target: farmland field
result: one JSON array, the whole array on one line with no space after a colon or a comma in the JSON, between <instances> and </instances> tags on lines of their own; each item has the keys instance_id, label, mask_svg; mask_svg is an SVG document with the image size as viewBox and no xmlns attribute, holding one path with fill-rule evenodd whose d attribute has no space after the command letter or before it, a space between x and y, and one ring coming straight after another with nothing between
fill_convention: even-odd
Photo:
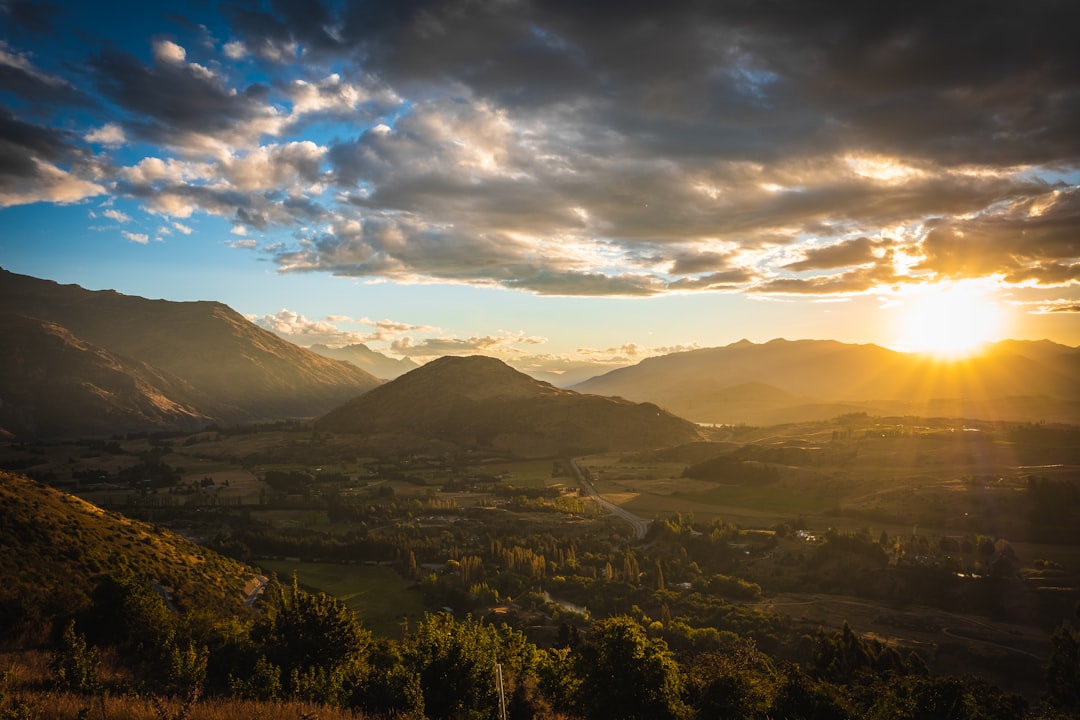
<instances>
[{"instance_id":1,"label":"farmland field","mask_svg":"<svg viewBox=\"0 0 1080 720\"><path fill-rule=\"evenodd\" d=\"M366 627L379 635L399 638L403 619L408 619L411 624L423 615L424 610L420 593L409 589L410 583L390 567L384 566L304 562L284 560L260 560L259 565L268 572L276 573L282 582L287 582L294 572L301 587L337 597L356 613Z\"/></svg>"}]
</instances>

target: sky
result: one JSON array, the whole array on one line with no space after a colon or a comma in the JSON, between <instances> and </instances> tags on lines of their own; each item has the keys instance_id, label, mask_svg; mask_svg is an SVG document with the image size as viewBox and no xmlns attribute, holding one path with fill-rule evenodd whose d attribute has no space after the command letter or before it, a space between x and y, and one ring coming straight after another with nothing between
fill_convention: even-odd
<instances>
[{"instance_id":1,"label":"sky","mask_svg":"<svg viewBox=\"0 0 1080 720\"><path fill-rule=\"evenodd\" d=\"M652 355L747 340L831 339L911 350L961 350L1006 337L1080 344L1080 3L1051 0L882 3L806 0L621 2L508 0L55 2L0 0L0 266L11 272L153 298L220 301L300 345L362 343L389 355L423 361L445 354L489 354L538 372L632 363Z\"/></svg>"}]
</instances>

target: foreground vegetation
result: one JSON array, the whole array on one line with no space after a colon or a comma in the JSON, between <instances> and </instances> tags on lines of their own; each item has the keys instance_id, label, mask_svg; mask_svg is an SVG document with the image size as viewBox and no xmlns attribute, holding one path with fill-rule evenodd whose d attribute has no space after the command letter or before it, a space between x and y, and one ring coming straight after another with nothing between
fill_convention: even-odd
<instances>
[{"instance_id":1,"label":"foreground vegetation","mask_svg":"<svg viewBox=\"0 0 1080 720\"><path fill-rule=\"evenodd\" d=\"M5 474L5 544L4 576L20 578L0 590L4 680L0 717L349 717L484 718L497 716L499 670L511 718L1059 718L1080 713L1080 636L1072 627L1077 599L1075 429L1031 426L956 428L846 416L833 423L791 428L729 428L726 440L640 455L592 456L578 463L605 496L655 521L642 540L580 493L569 457L522 461L488 454L358 456L345 440L296 425L165 438L136 437L58 448L19 446L8 450L20 468L115 509L104 513L66 495ZM202 541L196 546L165 527Z\"/></svg>"}]
</instances>

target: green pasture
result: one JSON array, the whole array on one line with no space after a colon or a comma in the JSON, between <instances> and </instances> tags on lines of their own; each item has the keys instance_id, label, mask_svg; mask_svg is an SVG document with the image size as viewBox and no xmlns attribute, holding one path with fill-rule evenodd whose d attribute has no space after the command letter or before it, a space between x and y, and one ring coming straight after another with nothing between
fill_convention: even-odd
<instances>
[{"instance_id":1,"label":"green pasture","mask_svg":"<svg viewBox=\"0 0 1080 720\"><path fill-rule=\"evenodd\" d=\"M474 474L501 475L505 484L520 488L542 488L555 484L575 483L574 479L570 477L552 478L553 463L552 459L526 461L486 463L469 467L467 471Z\"/></svg>"},{"instance_id":2,"label":"green pasture","mask_svg":"<svg viewBox=\"0 0 1080 720\"><path fill-rule=\"evenodd\" d=\"M264 570L275 573L285 582L295 574L301 586L311 591L323 592L339 599L357 614L365 626L377 635L400 638L402 619L407 618L412 625L425 611L420 593L409 589L410 583L389 566L356 565L327 563L313 563L279 560L262 560L258 563Z\"/></svg>"}]
</instances>

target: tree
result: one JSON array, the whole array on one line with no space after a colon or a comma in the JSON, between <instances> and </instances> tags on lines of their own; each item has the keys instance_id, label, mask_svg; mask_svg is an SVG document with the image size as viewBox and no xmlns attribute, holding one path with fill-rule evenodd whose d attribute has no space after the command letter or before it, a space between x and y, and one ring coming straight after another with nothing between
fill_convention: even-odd
<instances>
[{"instance_id":1,"label":"tree","mask_svg":"<svg viewBox=\"0 0 1080 720\"><path fill-rule=\"evenodd\" d=\"M1052 648L1046 670L1046 697L1053 706L1061 710L1080 712L1080 632L1075 631L1064 621L1052 637Z\"/></svg>"},{"instance_id":2,"label":"tree","mask_svg":"<svg viewBox=\"0 0 1080 720\"><path fill-rule=\"evenodd\" d=\"M107 643L114 644L133 657L161 659L175 639L177 621L176 614L170 610L162 596L145 583L132 576L106 576L101 578L92 593L92 605L88 610L84 626L92 633L92 639L99 644Z\"/></svg>"},{"instance_id":3,"label":"tree","mask_svg":"<svg viewBox=\"0 0 1080 720\"><path fill-rule=\"evenodd\" d=\"M703 719L708 718L763 718L773 703L780 677L768 656L758 651L753 640L740 638L724 651L704 653L696 657L687 674L687 686L696 717Z\"/></svg>"},{"instance_id":4,"label":"tree","mask_svg":"<svg viewBox=\"0 0 1080 720\"><path fill-rule=\"evenodd\" d=\"M99 662L99 654L96 648L88 646L85 636L75 630L75 624L73 620L66 625L59 642L50 659L50 667L57 679L60 688L82 694L94 694L99 688L98 674Z\"/></svg>"},{"instance_id":5,"label":"tree","mask_svg":"<svg viewBox=\"0 0 1080 720\"><path fill-rule=\"evenodd\" d=\"M496 627L468 619L460 623L447 613L426 614L405 643L404 657L407 664L419 677L423 695L423 712L433 720L468 718L480 720L497 716L496 663L502 664L505 694L508 698L516 692L519 684L536 675L537 650L521 633L503 625Z\"/></svg>"},{"instance_id":6,"label":"tree","mask_svg":"<svg viewBox=\"0 0 1080 720\"><path fill-rule=\"evenodd\" d=\"M352 611L340 601L323 593L311 594L300 589L294 576L291 587L285 588L278 583L267 587L271 605L264 620L254 633L257 640L261 640L267 660L280 669L288 691L295 696L334 702L341 699L345 674L362 672L362 663L372 635L362 626Z\"/></svg>"},{"instance_id":7,"label":"tree","mask_svg":"<svg viewBox=\"0 0 1080 720\"><path fill-rule=\"evenodd\" d=\"M591 637L577 652L576 670L581 683L578 689L577 706L581 713L592 720L660 720L686 717L687 710L682 701L682 681L678 665L663 639L648 637L643 627L629 616L618 616L594 624Z\"/></svg>"},{"instance_id":8,"label":"tree","mask_svg":"<svg viewBox=\"0 0 1080 720\"><path fill-rule=\"evenodd\" d=\"M840 689L826 682L818 681L803 673L798 664L786 664L780 669L784 678L779 687L769 717L791 720L845 720L853 716L848 707L849 702Z\"/></svg>"}]
</instances>

